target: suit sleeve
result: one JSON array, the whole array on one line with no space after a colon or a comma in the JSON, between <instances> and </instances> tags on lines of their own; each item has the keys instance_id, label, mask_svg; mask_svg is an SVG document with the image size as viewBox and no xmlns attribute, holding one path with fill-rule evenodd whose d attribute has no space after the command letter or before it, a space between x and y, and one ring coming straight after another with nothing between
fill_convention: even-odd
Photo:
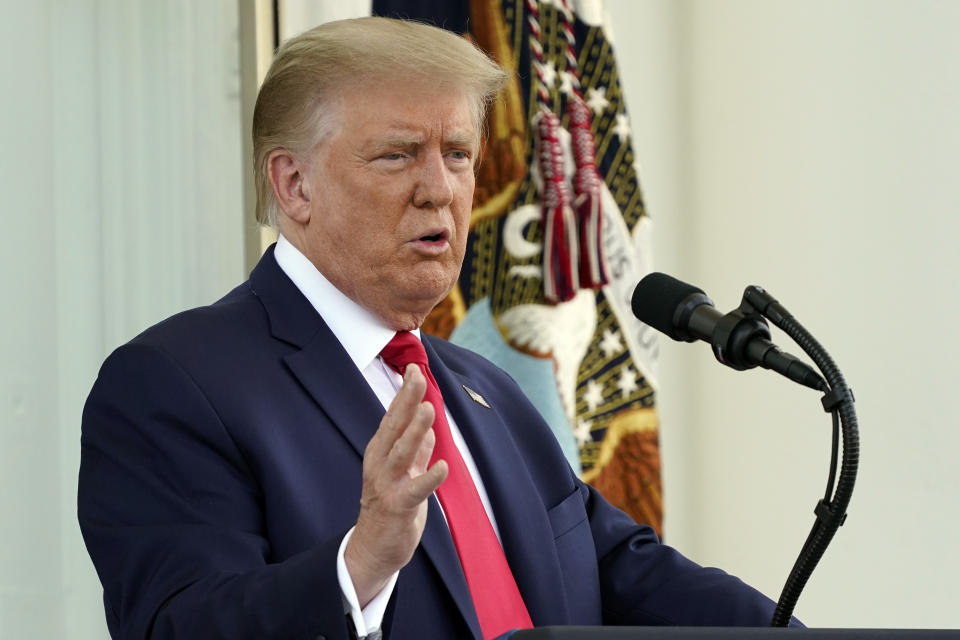
<instances>
[{"instance_id":1,"label":"suit sleeve","mask_svg":"<svg viewBox=\"0 0 960 640\"><path fill-rule=\"evenodd\" d=\"M652 528L637 524L623 512L613 507L592 487L581 483L580 489L586 508L597 552L604 624L613 625L750 626L769 626L776 604L757 590L720 569L701 567L671 547L661 543ZM790 626L803 626L795 618Z\"/></svg>"},{"instance_id":2,"label":"suit sleeve","mask_svg":"<svg viewBox=\"0 0 960 640\"><path fill-rule=\"evenodd\" d=\"M599 492L575 477L551 430L509 375L484 362L472 362L468 369L490 386L481 387L500 404L509 407L504 420L546 507L562 579L557 586L566 598L570 624L705 626L769 626L776 603L737 578L717 568L702 567L667 545L662 544L651 527L638 523L605 500Z\"/></svg>"},{"instance_id":3,"label":"suit sleeve","mask_svg":"<svg viewBox=\"0 0 960 640\"><path fill-rule=\"evenodd\" d=\"M582 625L769 626L776 604L754 588L722 570L700 566L671 547L661 543L651 526L636 523L630 516L608 503L599 492L576 477L549 427L510 375L476 356L461 367L483 383L480 388L508 409L502 414L527 470L537 487L552 531L561 580L555 585L566 600L570 614L567 622L550 622ZM792 625L803 626L794 619Z\"/></svg>"},{"instance_id":4,"label":"suit sleeve","mask_svg":"<svg viewBox=\"0 0 960 640\"><path fill-rule=\"evenodd\" d=\"M77 513L85 542L101 579L110 635L121 638L311 638L346 639L348 634L336 569L337 550L344 531L281 563L271 563L271 550L264 524L263 503L256 476L212 406L190 375L160 349L136 343L120 348L105 362L84 409Z\"/></svg>"}]
</instances>

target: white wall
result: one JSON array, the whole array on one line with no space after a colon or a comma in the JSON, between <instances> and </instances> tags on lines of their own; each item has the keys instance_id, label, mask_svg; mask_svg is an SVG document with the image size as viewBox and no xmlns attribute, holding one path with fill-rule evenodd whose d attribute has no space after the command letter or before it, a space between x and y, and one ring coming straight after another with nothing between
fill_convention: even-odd
<instances>
[{"instance_id":1,"label":"white wall","mask_svg":"<svg viewBox=\"0 0 960 640\"><path fill-rule=\"evenodd\" d=\"M0 255L5 305L0 318L0 639L106 638L100 587L75 523L81 408L102 361L113 348L174 311L211 301L243 278L237 5L235 1L203 2L0 0L0 75L5 85L0 107L3 250Z\"/></svg>"},{"instance_id":2,"label":"white wall","mask_svg":"<svg viewBox=\"0 0 960 640\"><path fill-rule=\"evenodd\" d=\"M609 0L644 185L655 222L656 266L703 287L724 312L736 306L746 284L764 284L827 346L856 392L863 458L849 516L800 599L797 614L814 626L957 627L960 562L959 432L955 410L960 339L949 323L958 310L958 222L957 161L960 156L960 40L960 2L925 0L643 0ZM663 340L662 407L667 539L702 562L726 568L776 597L812 521L811 510L824 489L829 450L829 424L816 394L765 372L736 373L715 363L706 345L683 345ZM774 338L786 349L790 340L777 331Z\"/></svg>"}]
</instances>

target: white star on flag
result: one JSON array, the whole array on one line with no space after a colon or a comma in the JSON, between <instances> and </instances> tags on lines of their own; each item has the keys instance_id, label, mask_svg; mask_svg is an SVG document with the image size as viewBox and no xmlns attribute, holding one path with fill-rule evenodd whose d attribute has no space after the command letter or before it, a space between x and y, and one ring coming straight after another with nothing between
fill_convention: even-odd
<instances>
[{"instance_id":1,"label":"white star on flag","mask_svg":"<svg viewBox=\"0 0 960 640\"><path fill-rule=\"evenodd\" d=\"M622 344L619 332L606 329L603 334L599 347L603 352L605 357L609 358L622 351Z\"/></svg>"},{"instance_id":2,"label":"white star on flag","mask_svg":"<svg viewBox=\"0 0 960 640\"><path fill-rule=\"evenodd\" d=\"M638 385L636 379L637 374L632 368L628 366L621 371L617 384L618 388L624 396L628 396L638 389Z\"/></svg>"},{"instance_id":3,"label":"white star on flag","mask_svg":"<svg viewBox=\"0 0 960 640\"><path fill-rule=\"evenodd\" d=\"M610 104L605 95L606 89L604 86L599 88L590 88L587 93L586 103L590 106L591 110L598 114L602 113Z\"/></svg>"},{"instance_id":4,"label":"white star on flag","mask_svg":"<svg viewBox=\"0 0 960 640\"><path fill-rule=\"evenodd\" d=\"M548 88L554 85L557 75L556 65L553 61L549 61L539 66L543 77L543 82Z\"/></svg>"},{"instance_id":5,"label":"white star on flag","mask_svg":"<svg viewBox=\"0 0 960 640\"><path fill-rule=\"evenodd\" d=\"M623 143L631 133L631 129L627 115L622 113L616 115L616 123L612 131L618 136L620 142Z\"/></svg>"},{"instance_id":6,"label":"white star on flag","mask_svg":"<svg viewBox=\"0 0 960 640\"><path fill-rule=\"evenodd\" d=\"M578 447L582 447L586 444L592 441L591 431L592 421L588 420L579 420L576 428L574 431L574 436L577 442Z\"/></svg>"},{"instance_id":7,"label":"white star on flag","mask_svg":"<svg viewBox=\"0 0 960 640\"><path fill-rule=\"evenodd\" d=\"M573 74L566 70L560 72L560 84L559 91L569 97L574 94L574 78Z\"/></svg>"},{"instance_id":8,"label":"white star on flag","mask_svg":"<svg viewBox=\"0 0 960 640\"><path fill-rule=\"evenodd\" d=\"M587 389L583 399L587 404L589 413L595 411L598 406L603 403L604 398L603 395L602 385L601 385L592 379L587 382Z\"/></svg>"}]
</instances>

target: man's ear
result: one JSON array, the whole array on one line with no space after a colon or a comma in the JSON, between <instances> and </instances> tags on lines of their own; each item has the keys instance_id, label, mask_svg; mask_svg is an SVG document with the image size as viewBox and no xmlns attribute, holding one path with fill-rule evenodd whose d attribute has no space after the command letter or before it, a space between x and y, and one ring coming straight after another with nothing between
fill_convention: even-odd
<instances>
[{"instance_id":1,"label":"man's ear","mask_svg":"<svg viewBox=\"0 0 960 640\"><path fill-rule=\"evenodd\" d=\"M281 148L271 151L267 161L268 176L276 199L281 211L294 221L301 224L308 224L310 216L310 189L306 179L306 168L301 160L289 150Z\"/></svg>"}]
</instances>

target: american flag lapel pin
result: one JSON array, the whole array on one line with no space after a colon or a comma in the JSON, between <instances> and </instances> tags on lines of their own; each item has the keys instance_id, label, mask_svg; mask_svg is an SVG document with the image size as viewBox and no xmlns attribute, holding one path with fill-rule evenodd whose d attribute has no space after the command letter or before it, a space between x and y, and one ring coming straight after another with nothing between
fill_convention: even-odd
<instances>
[{"instance_id":1,"label":"american flag lapel pin","mask_svg":"<svg viewBox=\"0 0 960 640\"><path fill-rule=\"evenodd\" d=\"M476 402L489 410L491 408L490 404L486 401L484 397L477 392L464 385L462 387L469 397Z\"/></svg>"}]
</instances>

